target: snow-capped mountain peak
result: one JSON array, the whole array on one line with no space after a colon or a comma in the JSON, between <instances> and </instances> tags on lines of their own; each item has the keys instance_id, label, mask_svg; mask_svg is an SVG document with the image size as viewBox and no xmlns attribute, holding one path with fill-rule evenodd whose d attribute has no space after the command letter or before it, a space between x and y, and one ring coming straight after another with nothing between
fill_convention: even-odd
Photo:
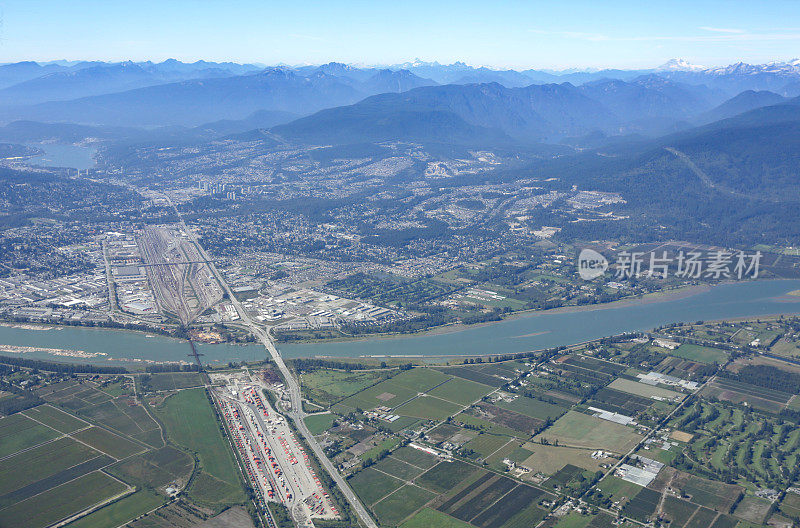
<instances>
[{"instance_id":1,"label":"snow-capped mountain peak","mask_svg":"<svg viewBox=\"0 0 800 528\"><path fill-rule=\"evenodd\" d=\"M692 64L684 59L678 58L674 58L657 68L658 71L700 71L705 69L705 66L696 65Z\"/></svg>"}]
</instances>

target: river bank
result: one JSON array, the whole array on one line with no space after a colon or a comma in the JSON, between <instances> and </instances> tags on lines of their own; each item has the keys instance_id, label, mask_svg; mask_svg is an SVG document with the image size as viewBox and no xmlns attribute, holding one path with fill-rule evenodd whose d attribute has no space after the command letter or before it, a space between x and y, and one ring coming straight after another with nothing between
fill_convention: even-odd
<instances>
[{"instance_id":1,"label":"river bank","mask_svg":"<svg viewBox=\"0 0 800 528\"><path fill-rule=\"evenodd\" d=\"M500 321L469 326L458 325L418 334L303 344L282 344L277 347L285 358L312 357L444 357L518 353L577 343L627 332L647 331L667 323L705 321L800 313L800 298L788 293L800 289L800 279L723 284L707 287L692 287L637 299L622 300L604 305L593 305L519 314ZM24 358L66 361L66 357L47 354L46 349L53 349L85 352L75 362L132 367L142 369L148 365L170 362L191 362L191 351L187 341L140 331L46 325L49 329L11 323L0 327L0 346L25 348ZM230 362L266 360L266 351L261 344L196 344L203 363L220 366Z\"/></svg>"}]
</instances>

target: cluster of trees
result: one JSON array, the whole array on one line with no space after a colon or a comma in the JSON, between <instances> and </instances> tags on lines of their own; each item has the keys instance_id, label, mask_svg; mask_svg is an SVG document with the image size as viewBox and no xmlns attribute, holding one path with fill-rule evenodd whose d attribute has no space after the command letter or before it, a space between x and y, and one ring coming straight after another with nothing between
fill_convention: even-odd
<instances>
[{"instance_id":1,"label":"cluster of trees","mask_svg":"<svg viewBox=\"0 0 800 528\"><path fill-rule=\"evenodd\" d=\"M0 390L12 393L13 397L0 399L0 414L5 415L10 415L44 403L44 401L36 395L33 391L19 388L7 382L0 380ZM0 374L4 374L12 370L7 367L0 366Z\"/></svg>"},{"instance_id":2,"label":"cluster of trees","mask_svg":"<svg viewBox=\"0 0 800 528\"><path fill-rule=\"evenodd\" d=\"M276 524L277 528L293 528L294 524L287 508L282 503L276 502L267 502L269 511Z\"/></svg>"},{"instance_id":3,"label":"cluster of trees","mask_svg":"<svg viewBox=\"0 0 800 528\"><path fill-rule=\"evenodd\" d=\"M377 368L375 365L351 362L311 358L307 359L301 358L291 360L294 366L299 372L312 372L321 369L334 369L350 371L353 370L364 370ZM381 362L380 368L387 368L386 362Z\"/></svg>"}]
</instances>

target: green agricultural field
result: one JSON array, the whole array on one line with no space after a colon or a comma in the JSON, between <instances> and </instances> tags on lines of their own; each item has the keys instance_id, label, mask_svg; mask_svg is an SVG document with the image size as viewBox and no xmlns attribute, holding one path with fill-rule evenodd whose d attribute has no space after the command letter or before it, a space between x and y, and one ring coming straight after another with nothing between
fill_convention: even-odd
<instances>
[{"instance_id":1,"label":"green agricultural field","mask_svg":"<svg viewBox=\"0 0 800 528\"><path fill-rule=\"evenodd\" d=\"M118 399L100 399L92 397L97 403L89 404L83 399L76 399L77 393L64 398L54 400L57 405L62 406L75 413L78 417L87 419L121 434L144 442L153 447L161 447L162 445L158 424L150 417L142 406L126 398ZM99 394L104 398L111 397L88 384L74 386L80 390L88 397ZM71 422L63 425L76 428L79 421L70 416ZM80 427L89 425L84 423ZM51 400L50 396L45 398ZM59 392L55 394L63 394Z\"/></svg>"},{"instance_id":2,"label":"green agricultural field","mask_svg":"<svg viewBox=\"0 0 800 528\"><path fill-rule=\"evenodd\" d=\"M642 487L638 485L621 479L613 475L605 478L596 485L602 492L604 496L609 497L611 501L618 501L623 504L641 491Z\"/></svg>"},{"instance_id":3,"label":"green agricultural field","mask_svg":"<svg viewBox=\"0 0 800 528\"><path fill-rule=\"evenodd\" d=\"M395 383L393 379L389 379L355 394L343 400L332 407L333 410L344 414L358 408L364 410L368 410L383 406L390 407L396 407L415 396L420 392L402 385Z\"/></svg>"},{"instance_id":4,"label":"green agricultural field","mask_svg":"<svg viewBox=\"0 0 800 528\"><path fill-rule=\"evenodd\" d=\"M623 378L618 378L608 385L609 388L647 398L657 397L669 399L674 399L682 396L682 393L671 390L642 383Z\"/></svg>"},{"instance_id":5,"label":"green agricultural field","mask_svg":"<svg viewBox=\"0 0 800 528\"><path fill-rule=\"evenodd\" d=\"M734 511L734 515L747 521L757 524L764 524L767 516L771 509L772 503L768 500L753 496L745 496L739 503Z\"/></svg>"},{"instance_id":6,"label":"green agricultural field","mask_svg":"<svg viewBox=\"0 0 800 528\"><path fill-rule=\"evenodd\" d=\"M89 445L99 451L118 459L122 459L135 454L140 453L146 450L144 447L120 436L95 426L80 431L73 434L72 437L80 441Z\"/></svg>"},{"instance_id":7,"label":"green agricultural field","mask_svg":"<svg viewBox=\"0 0 800 528\"><path fill-rule=\"evenodd\" d=\"M453 420L455 423L473 427L478 429L486 433L516 437L522 439L526 439L530 437L530 432L525 433L500 424L488 421L472 414L473 408L454 416Z\"/></svg>"},{"instance_id":8,"label":"green agricultural field","mask_svg":"<svg viewBox=\"0 0 800 528\"><path fill-rule=\"evenodd\" d=\"M494 390L494 388L486 385L459 378L454 378L428 392L428 394L461 405L468 405L473 403Z\"/></svg>"},{"instance_id":9,"label":"green agricultural field","mask_svg":"<svg viewBox=\"0 0 800 528\"><path fill-rule=\"evenodd\" d=\"M434 428L428 431L425 435L434 443L442 442L450 438L457 433L468 431L453 424L444 422L438 425Z\"/></svg>"},{"instance_id":10,"label":"green agricultural field","mask_svg":"<svg viewBox=\"0 0 800 528\"><path fill-rule=\"evenodd\" d=\"M108 472L129 483L144 487L160 488L172 483L178 483L183 486L188 480L193 468L193 460L188 454L171 447L165 447L158 450L152 451L126 459L108 468Z\"/></svg>"},{"instance_id":11,"label":"green agricultural field","mask_svg":"<svg viewBox=\"0 0 800 528\"><path fill-rule=\"evenodd\" d=\"M500 528L528 528L532 526L537 526L547 513L546 511L538 507L535 503L529 505L521 511L517 513L501 526ZM484 527L487 528L493 528L491 527Z\"/></svg>"},{"instance_id":12,"label":"green agricultural field","mask_svg":"<svg viewBox=\"0 0 800 528\"><path fill-rule=\"evenodd\" d=\"M11 456L3 460L0 466L0 496L34 483L78 465L88 460L100 457L100 453L69 438L65 437L52 442Z\"/></svg>"},{"instance_id":13,"label":"green agricultural field","mask_svg":"<svg viewBox=\"0 0 800 528\"><path fill-rule=\"evenodd\" d=\"M437 495L425 489L412 485L405 485L379 502L373 505L373 509L381 524L387 526L396 526L409 516L421 508Z\"/></svg>"},{"instance_id":14,"label":"green agricultural field","mask_svg":"<svg viewBox=\"0 0 800 528\"><path fill-rule=\"evenodd\" d=\"M434 397L424 395L416 398L394 409L393 412L399 415L425 419L442 420L449 416L458 412L461 408L459 405Z\"/></svg>"},{"instance_id":15,"label":"green agricultural field","mask_svg":"<svg viewBox=\"0 0 800 528\"><path fill-rule=\"evenodd\" d=\"M128 488L118 481L100 472L95 471L30 498L0 510L0 526L35 528L42 528L62 519L124 492Z\"/></svg>"},{"instance_id":16,"label":"green agricultural field","mask_svg":"<svg viewBox=\"0 0 800 528\"><path fill-rule=\"evenodd\" d=\"M545 445L528 442L523 446L530 455L519 463L535 472L540 472L546 475L552 475L568 464L580 467L589 471L597 471L601 469L599 464L606 463L614 459L592 459L590 450L559 446Z\"/></svg>"},{"instance_id":17,"label":"green agricultural field","mask_svg":"<svg viewBox=\"0 0 800 528\"><path fill-rule=\"evenodd\" d=\"M374 447L361 455L361 460L374 459L378 457L382 452L387 452L393 449L400 443L400 439L396 437L388 437L381 441Z\"/></svg>"},{"instance_id":18,"label":"green agricultural field","mask_svg":"<svg viewBox=\"0 0 800 528\"><path fill-rule=\"evenodd\" d=\"M315 435L320 434L331 428L332 424L336 420L337 416L330 413L326 413L322 414L314 414L306 417L305 422L311 433Z\"/></svg>"},{"instance_id":19,"label":"green agricultural field","mask_svg":"<svg viewBox=\"0 0 800 528\"><path fill-rule=\"evenodd\" d=\"M141 383L144 390L157 391L173 390L186 388L199 387L204 385L202 374L195 372L155 373L142 376Z\"/></svg>"},{"instance_id":20,"label":"green agricultural field","mask_svg":"<svg viewBox=\"0 0 800 528\"><path fill-rule=\"evenodd\" d=\"M96 511L69 524L68 528L116 528L123 525L128 521L135 518L160 506L165 502L164 497L147 490L139 490Z\"/></svg>"},{"instance_id":21,"label":"green agricultural field","mask_svg":"<svg viewBox=\"0 0 800 528\"><path fill-rule=\"evenodd\" d=\"M545 421L549 418L555 419L566 412L568 408L523 396L520 396L510 402L500 400L494 404L502 408L534 418Z\"/></svg>"},{"instance_id":22,"label":"green agricultural field","mask_svg":"<svg viewBox=\"0 0 800 528\"><path fill-rule=\"evenodd\" d=\"M24 414L62 433L71 433L77 430L88 426L88 423L76 417L62 411L49 405L43 405L31 409L27 409Z\"/></svg>"},{"instance_id":23,"label":"green agricultural field","mask_svg":"<svg viewBox=\"0 0 800 528\"><path fill-rule=\"evenodd\" d=\"M391 456L388 456L376 464L374 468L405 481L410 481L426 470L402 461Z\"/></svg>"},{"instance_id":24,"label":"green agricultural field","mask_svg":"<svg viewBox=\"0 0 800 528\"><path fill-rule=\"evenodd\" d=\"M164 426L168 437L173 443L195 453L200 461L200 474L195 476L189 488L189 495L197 501L217 507L243 501L245 497L234 462L233 455L223 437L213 410L204 389L198 388L180 391L169 397L155 410Z\"/></svg>"},{"instance_id":25,"label":"green agricultural field","mask_svg":"<svg viewBox=\"0 0 800 528\"><path fill-rule=\"evenodd\" d=\"M681 344L677 349L669 352L668 354L690 360L709 364L714 363L723 364L728 358L728 353L720 349L691 344Z\"/></svg>"},{"instance_id":26,"label":"green agricultural field","mask_svg":"<svg viewBox=\"0 0 800 528\"><path fill-rule=\"evenodd\" d=\"M428 469L436 465L440 460L436 457L426 452L406 446L393 452L391 456L407 463L423 469Z\"/></svg>"},{"instance_id":27,"label":"green agricultural field","mask_svg":"<svg viewBox=\"0 0 800 528\"><path fill-rule=\"evenodd\" d=\"M776 355L793 358L800 356L800 343L788 339L785 337L778 340L771 348L770 352Z\"/></svg>"},{"instance_id":28,"label":"green agricultural field","mask_svg":"<svg viewBox=\"0 0 800 528\"><path fill-rule=\"evenodd\" d=\"M787 492L783 500L780 505L780 510L785 514L793 518L800 518L800 494L792 492Z\"/></svg>"},{"instance_id":29,"label":"green agricultural field","mask_svg":"<svg viewBox=\"0 0 800 528\"><path fill-rule=\"evenodd\" d=\"M403 485L403 481L380 472L373 468L368 468L361 471L349 478L348 482L353 489L359 496L365 504L372 505L390 493L398 489Z\"/></svg>"},{"instance_id":30,"label":"green agricultural field","mask_svg":"<svg viewBox=\"0 0 800 528\"><path fill-rule=\"evenodd\" d=\"M56 438L60 434L52 429L38 423L22 414L16 414L0 419L0 457L6 456Z\"/></svg>"},{"instance_id":31,"label":"green agricultural field","mask_svg":"<svg viewBox=\"0 0 800 528\"><path fill-rule=\"evenodd\" d=\"M592 519L592 517L587 515L583 515L579 513L573 512L561 518L552 528L583 528L587 526Z\"/></svg>"},{"instance_id":32,"label":"green agricultural field","mask_svg":"<svg viewBox=\"0 0 800 528\"><path fill-rule=\"evenodd\" d=\"M465 448L474 451L480 459L485 459L513 440L506 436L498 436L486 433L484 433L477 436L463 446Z\"/></svg>"},{"instance_id":33,"label":"green agricultural field","mask_svg":"<svg viewBox=\"0 0 800 528\"><path fill-rule=\"evenodd\" d=\"M430 508L425 508L402 524L400 528L471 528L471 525L467 523L454 518L446 514Z\"/></svg>"},{"instance_id":34,"label":"green agricultural field","mask_svg":"<svg viewBox=\"0 0 800 528\"><path fill-rule=\"evenodd\" d=\"M327 407L368 387L375 384L388 376L388 371L358 371L348 372L325 369L321 369L301 374L301 384L304 391L311 400L323 406Z\"/></svg>"},{"instance_id":35,"label":"green agricultural field","mask_svg":"<svg viewBox=\"0 0 800 528\"><path fill-rule=\"evenodd\" d=\"M552 444L556 441L562 445L599 449L620 453L626 453L641 440L642 436L632 428L575 411L570 411L560 418L550 427L535 437L535 442L545 439Z\"/></svg>"},{"instance_id":36,"label":"green agricultural field","mask_svg":"<svg viewBox=\"0 0 800 528\"><path fill-rule=\"evenodd\" d=\"M418 367L410 370L402 371L391 379L396 383L408 387L419 392L425 392L451 378L452 377L437 370L429 368Z\"/></svg>"},{"instance_id":37,"label":"green agricultural field","mask_svg":"<svg viewBox=\"0 0 800 528\"><path fill-rule=\"evenodd\" d=\"M442 493L444 493L452 489L462 482L473 479L476 474L484 474L485 470L480 470L472 465L459 461L442 462L433 468L419 476L416 480L415 483L428 489Z\"/></svg>"}]
</instances>

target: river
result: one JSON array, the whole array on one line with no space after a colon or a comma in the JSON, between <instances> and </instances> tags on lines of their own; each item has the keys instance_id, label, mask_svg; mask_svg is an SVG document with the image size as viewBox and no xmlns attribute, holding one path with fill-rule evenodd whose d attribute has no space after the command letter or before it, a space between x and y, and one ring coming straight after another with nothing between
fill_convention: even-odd
<instances>
[{"instance_id":1,"label":"river","mask_svg":"<svg viewBox=\"0 0 800 528\"><path fill-rule=\"evenodd\" d=\"M718 285L698 294L658 301L641 302L579 310L524 314L494 323L458 329L454 331L387 338L372 338L363 340L280 345L279 349L286 358L301 357L420 356L433 357L521 352L576 343L629 331L644 331L667 323L800 313L800 297L786 294L800 288L800 280L765 280ZM137 332L73 327L55 327L45 330L0 325L0 347L7 345L83 351L89 354L106 354L87 358L60 356L47 351L31 351L20 355L0 350L0 354L58 361L68 361L142 368L152 362L175 361L191 361L189 345L184 341ZM218 365L233 361L252 361L266 358L265 349L259 345L198 345L204 363Z\"/></svg>"}]
</instances>

